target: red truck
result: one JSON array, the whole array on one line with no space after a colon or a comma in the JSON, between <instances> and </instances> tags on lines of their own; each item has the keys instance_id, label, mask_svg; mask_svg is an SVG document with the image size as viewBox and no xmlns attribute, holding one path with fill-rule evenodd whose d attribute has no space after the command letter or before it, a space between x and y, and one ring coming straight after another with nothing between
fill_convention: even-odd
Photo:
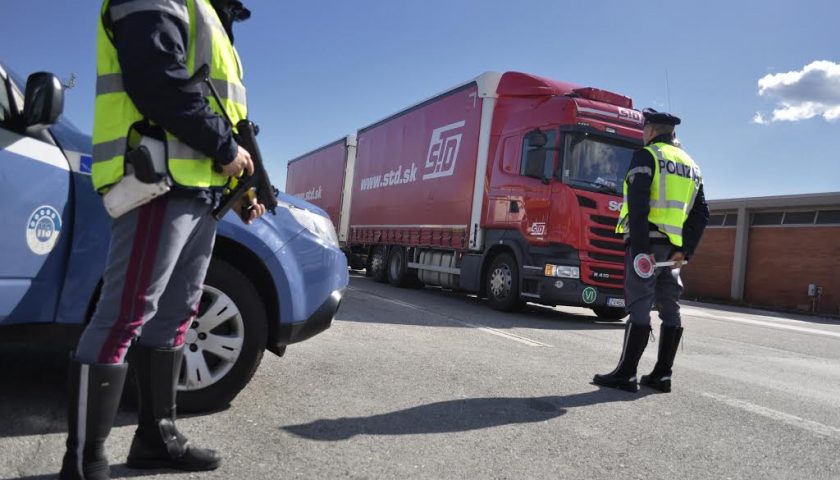
<instances>
[{"instance_id":1,"label":"red truck","mask_svg":"<svg viewBox=\"0 0 840 480\"><path fill-rule=\"evenodd\" d=\"M356 134L289 161L286 191L309 200L329 212L353 266L364 266L375 280L398 286L435 285L485 295L491 307L509 312L525 301L549 305L571 305L592 308L599 318L617 320L625 317L622 287L624 251L623 242L614 232L622 200L622 182L634 150L640 147L643 118L629 97L600 89L572 84L518 72L488 73L359 130Z\"/></svg>"}]
</instances>

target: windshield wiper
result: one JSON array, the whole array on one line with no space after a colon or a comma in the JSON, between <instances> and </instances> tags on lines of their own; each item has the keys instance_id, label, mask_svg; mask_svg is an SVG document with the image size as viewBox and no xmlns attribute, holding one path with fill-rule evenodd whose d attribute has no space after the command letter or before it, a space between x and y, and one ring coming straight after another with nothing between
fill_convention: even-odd
<instances>
[{"instance_id":1,"label":"windshield wiper","mask_svg":"<svg viewBox=\"0 0 840 480\"><path fill-rule=\"evenodd\" d=\"M587 186L594 187L598 191L604 193L608 193L618 195L618 193L615 188L616 187L611 187L605 184L587 180L581 179L569 179L568 181L571 183L576 183L583 184Z\"/></svg>"}]
</instances>

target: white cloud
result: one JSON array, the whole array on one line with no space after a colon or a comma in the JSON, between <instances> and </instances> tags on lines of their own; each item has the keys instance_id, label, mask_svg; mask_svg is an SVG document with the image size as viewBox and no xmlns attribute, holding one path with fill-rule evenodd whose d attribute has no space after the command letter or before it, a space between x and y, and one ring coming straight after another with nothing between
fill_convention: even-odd
<instances>
[{"instance_id":1,"label":"white cloud","mask_svg":"<svg viewBox=\"0 0 840 480\"><path fill-rule=\"evenodd\" d=\"M793 71L767 75L758 80L759 95L777 98L778 102L769 119L765 118L760 112L753 118L753 122L759 124L782 121L799 121L821 116L828 121L835 121L840 119L840 64L828 61L815 61L805 66L801 71Z\"/></svg>"},{"instance_id":2,"label":"white cloud","mask_svg":"<svg viewBox=\"0 0 840 480\"><path fill-rule=\"evenodd\" d=\"M763 125L769 123L760 112L757 112L753 118L752 123Z\"/></svg>"}]
</instances>

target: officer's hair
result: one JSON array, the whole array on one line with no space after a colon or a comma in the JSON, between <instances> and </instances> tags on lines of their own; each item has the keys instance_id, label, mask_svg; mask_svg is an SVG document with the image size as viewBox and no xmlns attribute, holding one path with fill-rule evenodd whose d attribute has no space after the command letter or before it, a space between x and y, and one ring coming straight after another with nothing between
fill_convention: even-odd
<instances>
[{"instance_id":1,"label":"officer's hair","mask_svg":"<svg viewBox=\"0 0 840 480\"><path fill-rule=\"evenodd\" d=\"M651 124L654 136L657 136L669 134L673 140L676 140L675 126L671 125L659 124Z\"/></svg>"}]
</instances>

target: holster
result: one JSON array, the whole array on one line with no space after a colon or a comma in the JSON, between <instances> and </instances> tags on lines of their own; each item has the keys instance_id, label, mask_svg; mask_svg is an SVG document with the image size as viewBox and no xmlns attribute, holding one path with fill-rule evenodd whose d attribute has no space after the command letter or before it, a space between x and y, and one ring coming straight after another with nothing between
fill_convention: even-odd
<instances>
[{"instance_id":1,"label":"holster","mask_svg":"<svg viewBox=\"0 0 840 480\"><path fill-rule=\"evenodd\" d=\"M173 183L166 166L167 158L166 144L165 140L141 135L137 146L129 150L125 155L125 173L122 179L105 194L103 199L105 207L110 216L115 219L134 209L147 203L157 197L169 192Z\"/></svg>"}]
</instances>

